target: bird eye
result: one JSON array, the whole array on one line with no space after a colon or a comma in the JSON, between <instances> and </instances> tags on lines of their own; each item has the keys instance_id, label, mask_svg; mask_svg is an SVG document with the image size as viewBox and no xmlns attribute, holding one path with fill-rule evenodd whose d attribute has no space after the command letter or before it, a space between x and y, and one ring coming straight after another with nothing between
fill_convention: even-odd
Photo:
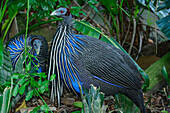
<instances>
[{"instance_id":1,"label":"bird eye","mask_svg":"<svg viewBox=\"0 0 170 113\"><path fill-rule=\"evenodd\" d=\"M35 43L34 46L37 46Z\"/></svg>"},{"instance_id":2,"label":"bird eye","mask_svg":"<svg viewBox=\"0 0 170 113\"><path fill-rule=\"evenodd\" d=\"M59 11L62 13L63 13L63 10Z\"/></svg>"}]
</instances>

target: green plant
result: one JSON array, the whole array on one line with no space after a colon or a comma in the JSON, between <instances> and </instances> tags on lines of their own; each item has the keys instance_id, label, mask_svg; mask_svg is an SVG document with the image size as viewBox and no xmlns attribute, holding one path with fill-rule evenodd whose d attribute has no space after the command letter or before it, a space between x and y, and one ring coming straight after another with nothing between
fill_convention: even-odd
<instances>
[{"instance_id":1,"label":"green plant","mask_svg":"<svg viewBox=\"0 0 170 113\"><path fill-rule=\"evenodd\" d=\"M115 109L116 107L115 111L119 111L123 113L136 113L140 111L138 107L128 98L125 96L121 94L117 94L119 95L115 95Z\"/></svg>"},{"instance_id":2,"label":"green plant","mask_svg":"<svg viewBox=\"0 0 170 113\"><path fill-rule=\"evenodd\" d=\"M17 10L12 10L12 8L8 10L7 9L7 5L9 1L10 0L3 0L1 1L0 16L0 33L1 31L0 35L0 39L1 37L3 42L4 41L11 25L13 21L14 18L18 12ZM5 17L9 16L8 17L8 18Z\"/></svg>"},{"instance_id":3,"label":"green plant","mask_svg":"<svg viewBox=\"0 0 170 113\"><path fill-rule=\"evenodd\" d=\"M0 95L0 112L3 113L7 113L11 110L10 109L11 104L10 106L11 98L12 86L11 84L11 87L6 87L3 92L3 95Z\"/></svg>"},{"instance_id":4,"label":"green plant","mask_svg":"<svg viewBox=\"0 0 170 113\"><path fill-rule=\"evenodd\" d=\"M100 88L97 89L95 86L91 85L91 89L90 87L89 91L85 92L85 90L83 90L84 92L84 97L82 93L81 94L82 101L83 105L82 109L82 113L97 113L95 112L100 113L105 113L106 111L107 106L104 105L104 94L101 92L99 92ZM80 91L82 92L81 89Z\"/></svg>"},{"instance_id":5,"label":"green plant","mask_svg":"<svg viewBox=\"0 0 170 113\"><path fill-rule=\"evenodd\" d=\"M35 112L37 108L42 108L40 109L46 112L50 110L49 108L43 99L40 95L41 92L41 94L48 90L49 81L45 79L46 77L45 73L34 73L36 72L38 68L37 67L32 60L33 59L38 60L36 57L28 53L28 52L30 48L27 48L25 43L25 50L18 61L14 70L12 70L12 65L8 51L7 52L5 48L3 48L3 43L6 37L7 37L7 33L10 33L10 28L12 24L13 18L17 15L19 11L24 9L27 8L27 18L26 29L22 33L26 32L25 41L27 36L27 35L29 27L28 27L30 6L29 1L29 0L22 1L18 0L17 1L9 0L4 1L4 0L1 2L0 15L0 30L2 31L0 34L0 85L0 92L5 94L0 97L3 101L3 103L0 107L5 112L9 112L12 105L8 103L13 103L15 104L11 98L13 95L14 97L19 94L21 95L26 94L26 99L27 101L31 99L34 95L38 96L41 98L45 105L40 106L34 109ZM39 25L53 21L60 20L58 19L54 19L46 22L42 22L39 24L34 24L36 25L30 27L31 29L32 28ZM36 76L40 79L37 81L33 80ZM54 74L52 77L51 75L51 80L55 78ZM34 68L31 68L32 63L34 66ZM16 85L13 86L13 80ZM25 68L24 70L23 64L25 64ZM43 19L43 16L40 18ZM38 5L36 4L35 4L33 5ZM26 58L27 55L27 60ZM10 94L9 92L10 89ZM3 106L8 106L6 107Z\"/></svg>"}]
</instances>

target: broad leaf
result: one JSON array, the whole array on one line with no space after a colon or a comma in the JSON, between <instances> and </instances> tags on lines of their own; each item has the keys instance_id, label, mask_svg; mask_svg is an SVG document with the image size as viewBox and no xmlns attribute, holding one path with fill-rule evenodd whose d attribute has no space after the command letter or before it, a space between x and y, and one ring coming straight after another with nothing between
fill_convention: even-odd
<instances>
[{"instance_id":1,"label":"broad leaf","mask_svg":"<svg viewBox=\"0 0 170 113\"><path fill-rule=\"evenodd\" d=\"M56 75L54 74L53 73L50 77L50 81L53 81L55 79Z\"/></svg>"},{"instance_id":2,"label":"broad leaf","mask_svg":"<svg viewBox=\"0 0 170 113\"><path fill-rule=\"evenodd\" d=\"M12 65L8 51L7 52L6 48L3 48L3 52L2 65L0 68L0 82L1 84L5 83L5 82L10 80L10 76L12 75Z\"/></svg>"},{"instance_id":3,"label":"broad leaf","mask_svg":"<svg viewBox=\"0 0 170 113\"><path fill-rule=\"evenodd\" d=\"M72 104L77 107L82 108L83 104L81 101L77 101Z\"/></svg>"},{"instance_id":4,"label":"broad leaf","mask_svg":"<svg viewBox=\"0 0 170 113\"><path fill-rule=\"evenodd\" d=\"M19 85L17 84L16 84L14 89L13 92L13 96L15 97L18 93L19 89Z\"/></svg>"},{"instance_id":5,"label":"broad leaf","mask_svg":"<svg viewBox=\"0 0 170 113\"><path fill-rule=\"evenodd\" d=\"M34 90L32 90L28 92L26 96L26 101L30 100L32 98Z\"/></svg>"},{"instance_id":6,"label":"broad leaf","mask_svg":"<svg viewBox=\"0 0 170 113\"><path fill-rule=\"evenodd\" d=\"M6 87L3 93L3 95L0 95L0 113L8 113L10 109L10 105L11 95L10 91L11 93L11 88Z\"/></svg>"},{"instance_id":7,"label":"broad leaf","mask_svg":"<svg viewBox=\"0 0 170 113\"><path fill-rule=\"evenodd\" d=\"M161 19L156 22L158 26L161 30L167 37L169 40L170 38L170 15L167 16Z\"/></svg>"},{"instance_id":8,"label":"broad leaf","mask_svg":"<svg viewBox=\"0 0 170 113\"><path fill-rule=\"evenodd\" d=\"M170 8L170 0L166 0L158 7L157 11L158 11L168 8L166 9ZM155 0L155 1L156 1L157 0Z\"/></svg>"},{"instance_id":9,"label":"broad leaf","mask_svg":"<svg viewBox=\"0 0 170 113\"><path fill-rule=\"evenodd\" d=\"M161 71L161 72L163 75L168 84L170 84L170 79L167 71L165 66L164 65Z\"/></svg>"},{"instance_id":10,"label":"broad leaf","mask_svg":"<svg viewBox=\"0 0 170 113\"><path fill-rule=\"evenodd\" d=\"M118 8L115 0L111 1L113 0L98 0L109 10L107 11L111 12L116 15L118 14Z\"/></svg>"},{"instance_id":11,"label":"broad leaf","mask_svg":"<svg viewBox=\"0 0 170 113\"><path fill-rule=\"evenodd\" d=\"M85 21L77 21L77 19L74 23L74 26L77 30L85 35L86 35L97 38L99 39L100 33L99 33L101 30L99 28L95 28L96 30L93 29L94 28L90 25L91 24ZM99 32L96 31L97 30L99 31Z\"/></svg>"}]
</instances>

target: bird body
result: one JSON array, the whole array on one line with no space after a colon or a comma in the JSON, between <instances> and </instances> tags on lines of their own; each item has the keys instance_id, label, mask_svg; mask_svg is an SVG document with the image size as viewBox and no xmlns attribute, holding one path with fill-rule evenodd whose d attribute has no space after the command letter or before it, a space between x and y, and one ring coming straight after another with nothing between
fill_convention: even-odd
<instances>
[{"instance_id":1,"label":"bird body","mask_svg":"<svg viewBox=\"0 0 170 113\"><path fill-rule=\"evenodd\" d=\"M45 60L47 59L48 49L48 45L46 40L45 37L38 35L27 35L26 43L26 47L29 47L30 48L28 53L29 53L37 57L39 61L40 66L39 67L39 72L41 72L45 71L46 64ZM19 59L25 50L25 35L19 35L21 36L17 36L12 39L7 46L8 51L9 49L10 54L13 67L14 70L17 63L19 60ZM37 63L37 62L33 57L32 61L33 60L36 65Z\"/></svg>"},{"instance_id":2,"label":"bird body","mask_svg":"<svg viewBox=\"0 0 170 113\"><path fill-rule=\"evenodd\" d=\"M101 88L99 89L107 95L113 95L119 93L125 94L128 97L140 108L142 112L145 112L143 99L142 88L142 84L144 80L133 62L129 57L129 56L124 53L119 49L109 44L95 38L84 35L77 35L72 32L71 22L73 17L69 14L69 16L64 16L67 12L61 8L60 8L51 14L60 16L64 19L59 26L54 37L51 48L49 62L48 79L52 74L56 74L57 76L56 80L52 81L51 94L51 99L53 103L57 95L59 101L61 93L59 91L61 87L60 85L63 81L67 87L72 89L73 91L80 92L79 87L80 82L81 86L90 89L90 83ZM64 13L62 16L56 13Z\"/></svg>"}]
</instances>

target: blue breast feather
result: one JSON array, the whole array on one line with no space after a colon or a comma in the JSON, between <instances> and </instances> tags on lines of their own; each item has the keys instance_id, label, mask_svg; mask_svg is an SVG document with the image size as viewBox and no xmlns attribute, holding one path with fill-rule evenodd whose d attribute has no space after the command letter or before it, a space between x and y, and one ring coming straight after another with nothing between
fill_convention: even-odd
<instances>
[{"instance_id":1,"label":"blue breast feather","mask_svg":"<svg viewBox=\"0 0 170 113\"><path fill-rule=\"evenodd\" d=\"M26 35L21 35L23 36L16 37L9 42L8 47L7 47L10 53L12 63L13 67L14 70L16 65L16 64L18 61L22 53L24 52L25 48L25 38L24 40L25 36ZM39 69L37 72L42 72L42 70L40 66ZM27 38L29 42L30 40L31 42L31 38ZM37 54L35 53L32 54L35 56L37 56ZM36 61L36 59L34 58L31 59L34 61ZM36 64L37 66L37 62L33 62ZM35 66L33 64L32 62L32 66Z\"/></svg>"}]
</instances>

